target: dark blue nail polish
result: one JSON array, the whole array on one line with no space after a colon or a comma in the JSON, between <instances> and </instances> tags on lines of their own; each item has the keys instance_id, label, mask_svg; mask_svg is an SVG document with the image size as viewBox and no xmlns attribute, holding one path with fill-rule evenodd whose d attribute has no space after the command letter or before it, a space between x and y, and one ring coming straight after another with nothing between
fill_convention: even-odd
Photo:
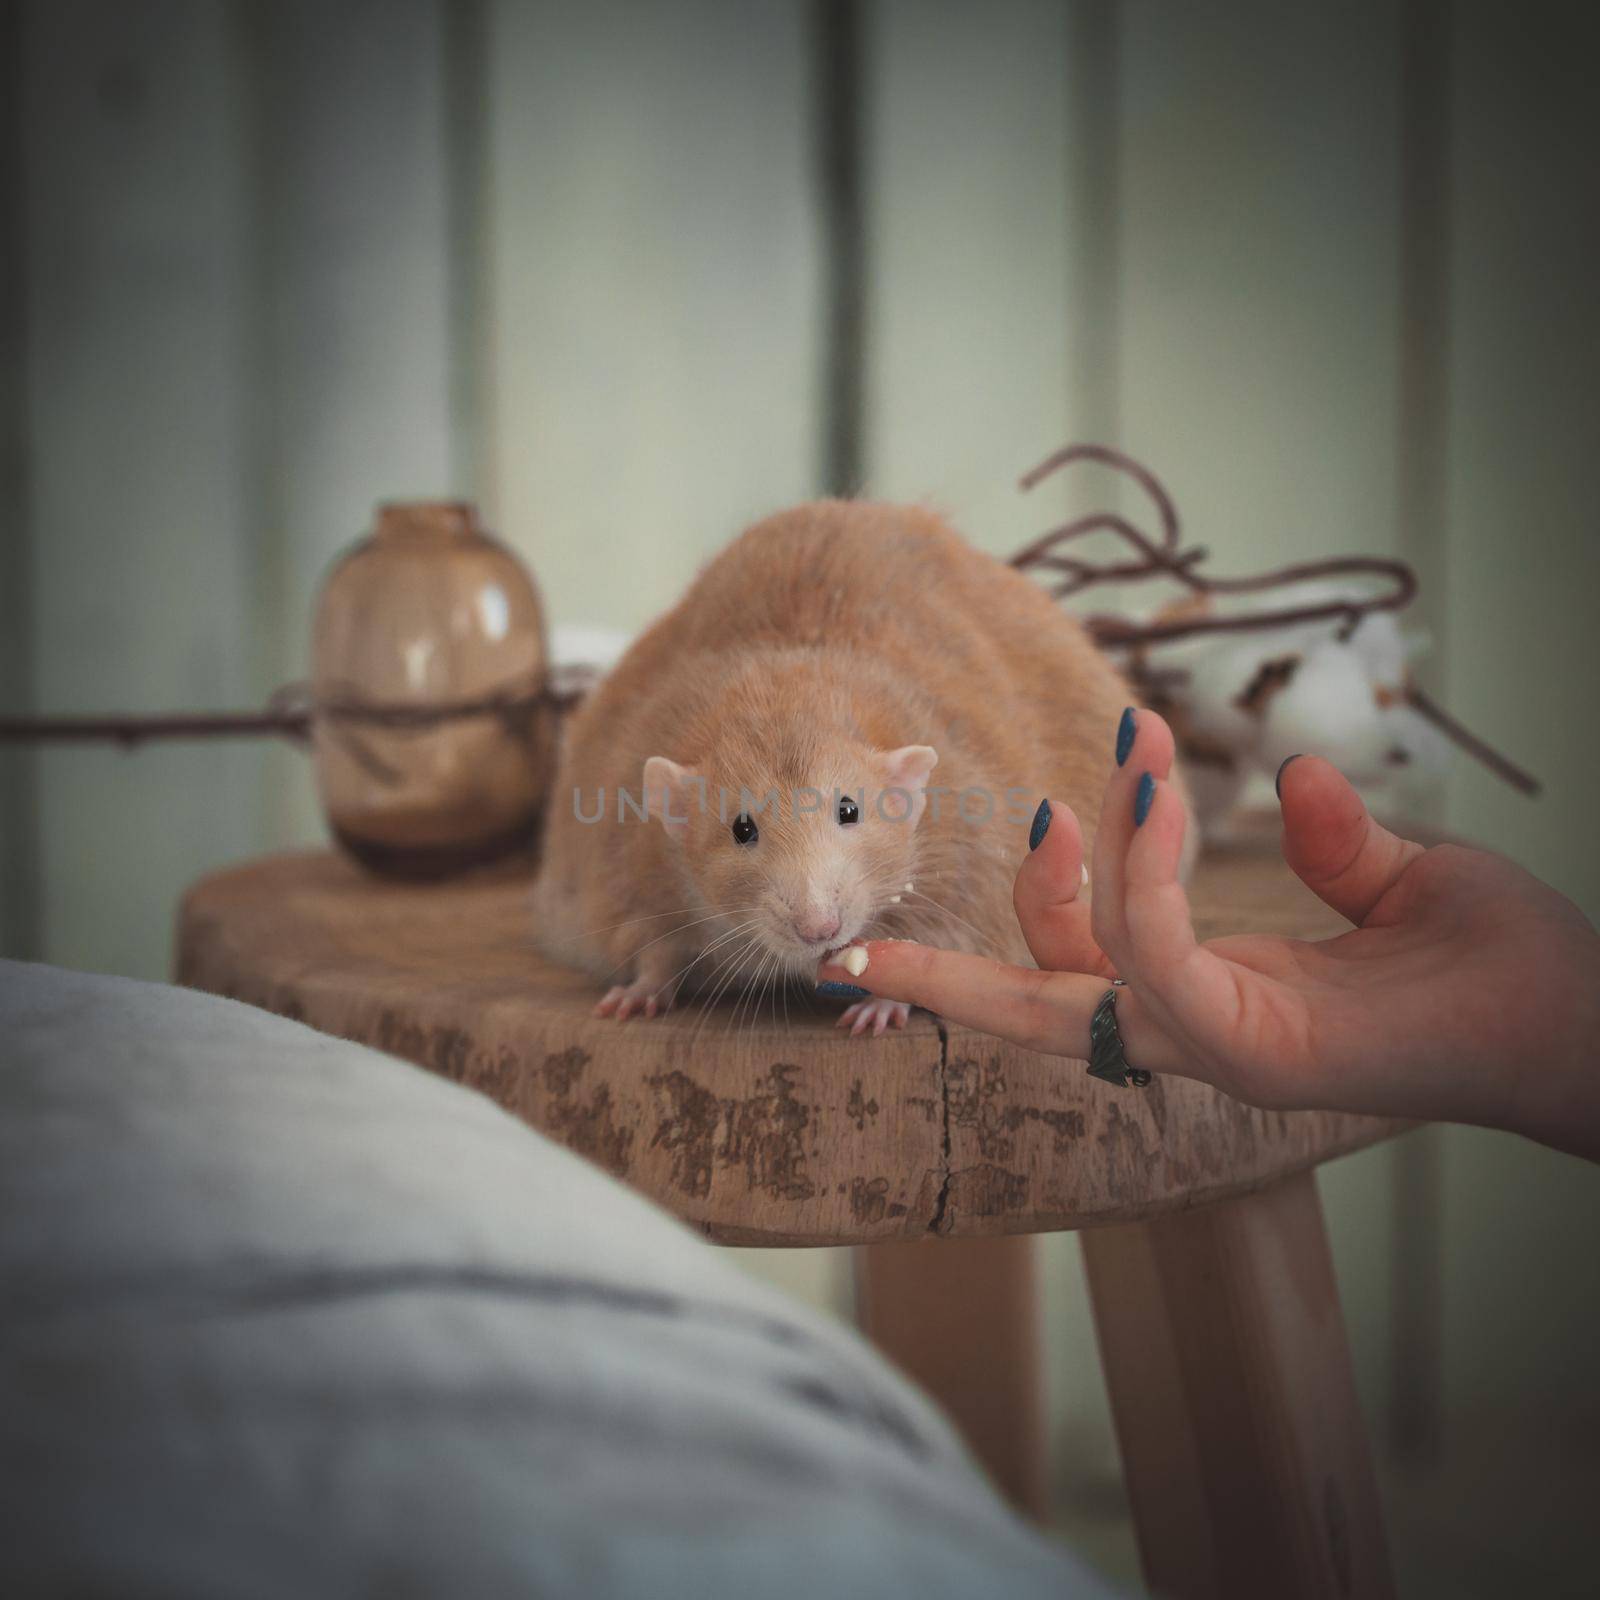
<instances>
[{"instance_id":1,"label":"dark blue nail polish","mask_svg":"<svg viewBox=\"0 0 1600 1600\"><path fill-rule=\"evenodd\" d=\"M1142 825L1149 813L1155 796L1155 781L1147 771L1141 775L1136 791L1133 810L1134 821L1136 826Z\"/></svg>"},{"instance_id":2,"label":"dark blue nail polish","mask_svg":"<svg viewBox=\"0 0 1600 1600\"><path fill-rule=\"evenodd\" d=\"M1029 852L1036 850L1045 838L1053 816L1050 804L1047 798L1041 800L1032 821L1029 837Z\"/></svg>"},{"instance_id":3,"label":"dark blue nail polish","mask_svg":"<svg viewBox=\"0 0 1600 1600\"><path fill-rule=\"evenodd\" d=\"M817 983L816 994L836 998L856 1000L870 998L870 992L858 986L831 980Z\"/></svg>"},{"instance_id":4,"label":"dark blue nail polish","mask_svg":"<svg viewBox=\"0 0 1600 1600\"><path fill-rule=\"evenodd\" d=\"M1289 756L1280 765L1275 776L1275 791L1280 800L1282 791L1281 787L1284 773L1291 763L1300 758L1300 752Z\"/></svg>"},{"instance_id":5,"label":"dark blue nail polish","mask_svg":"<svg viewBox=\"0 0 1600 1600\"><path fill-rule=\"evenodd\" d=\"M1129 707L1124 710L1118 728L1116 744L1116 760L1119 767L1125 764L1135 742L1137 727L1134 709Z\"/></svg>"}]
</instances>

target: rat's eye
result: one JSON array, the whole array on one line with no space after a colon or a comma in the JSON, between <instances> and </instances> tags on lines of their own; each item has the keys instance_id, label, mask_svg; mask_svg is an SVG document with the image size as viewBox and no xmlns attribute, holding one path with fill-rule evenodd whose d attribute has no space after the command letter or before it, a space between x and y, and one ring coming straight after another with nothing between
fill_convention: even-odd
<instances>
[{"instance_id":1,"label":"rat's eye","mask_svg":"<svg viewBox=\"0 0 1600 1600\"><path fill-rule=\"evenodd\" d=\"M746 847L755 844L759 837L759 830L754 820L742 812L731 824L731 833L736 843Z\"/></svg>"},{"instance_id":2,"label":"rat's eye","mask_svg":"<svg viewBox=\"0 0 1600 1600\"><path fill-rule=\"evenodd\" d=\"M859 822L860 818L858 806L852 798L846 796L841 799L838 810L838 821L840 825L845 826L853 825Z\"/></svg>"}]
</instances>

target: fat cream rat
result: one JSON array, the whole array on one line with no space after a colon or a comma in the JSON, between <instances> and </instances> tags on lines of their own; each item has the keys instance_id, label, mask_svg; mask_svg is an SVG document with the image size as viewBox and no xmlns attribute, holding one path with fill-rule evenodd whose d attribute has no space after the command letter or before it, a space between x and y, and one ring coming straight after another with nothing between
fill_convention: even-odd
<instances>
[{"instance_id":1,"label":"fat cream rat","mask_svg":"<svg viewBox=\"0 0 1600 1600\"><path fill-rule=\"evenodd\" d=\"M1029 963L1011 900L1034 806L1047 793L1070 802L1091 846L1118 718L1132 697L1125 681L1074 620L1023 575L970 547L932 511L888 504L824 500L775 515L750 528L705 567L682 600L641 637L571 720L552 797L536 901L538 939L546 954L609 985L598 1015L657 1014L681 991L757 992L812 975L821 956L856 939L902 937ZM873 999L846 1014L858 1024L904 1023L904 1005Z\"/></svg>"}]
</instances>

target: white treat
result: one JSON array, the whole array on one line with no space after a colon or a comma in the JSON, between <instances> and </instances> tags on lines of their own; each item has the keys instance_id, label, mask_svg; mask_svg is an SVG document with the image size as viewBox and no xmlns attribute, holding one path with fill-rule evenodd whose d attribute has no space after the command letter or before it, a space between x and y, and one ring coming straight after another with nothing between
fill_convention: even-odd
<instances>
[{"instance_id":1,"label":"white treat","mask_svg":"<svg viewBox=\"0 0 1600 1600\"><path fill-rule=\"evenodd\" d=\"M851 946L842 957L840 964L854 977L860 977L865 971L869 962L868 952L862 946Z\"/></svg>"},{"instance_id":2,"label":"white treat","mask_svg":"<svg viewBox=\"0 0 1600 1600\"><path fill-rule=\"evenodd\" d=\"M901 903L902 897L899 893L890 897L890 902L896 904Z\"/></svg>"}]
</instances>

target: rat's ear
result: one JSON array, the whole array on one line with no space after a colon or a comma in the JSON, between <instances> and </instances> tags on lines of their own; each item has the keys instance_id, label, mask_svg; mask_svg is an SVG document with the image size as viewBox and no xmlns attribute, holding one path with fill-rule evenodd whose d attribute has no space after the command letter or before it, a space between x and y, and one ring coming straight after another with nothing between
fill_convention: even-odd
<instances>
[{"instance_id":1,"label":"rat's ear","mask_svg":"<svg viewBox=\"0 0 1600 1600\"><path fill-rule=\"evenodd\" d=\"M703 779L691 770L665 757L653 756L644 763L643 780L647 815L661 821L670 837L681 838L686 829L690 814L690 809L703 794Z\"/></svg>"},{"instance_id":2,"label":"rat's ear","mask_svg":"<svg viewBox=\"0 0 1600 1600\"><path fill-rule=\"evenodd\" d=\"M882 753L883 792L878 801L879 813L890 820L907 819L907 799L909 795L909 821L914 825L919 820L925 805L927 780L938 760L937 751L925 745L913 745Z\"/></svg>"}]
</instances>

